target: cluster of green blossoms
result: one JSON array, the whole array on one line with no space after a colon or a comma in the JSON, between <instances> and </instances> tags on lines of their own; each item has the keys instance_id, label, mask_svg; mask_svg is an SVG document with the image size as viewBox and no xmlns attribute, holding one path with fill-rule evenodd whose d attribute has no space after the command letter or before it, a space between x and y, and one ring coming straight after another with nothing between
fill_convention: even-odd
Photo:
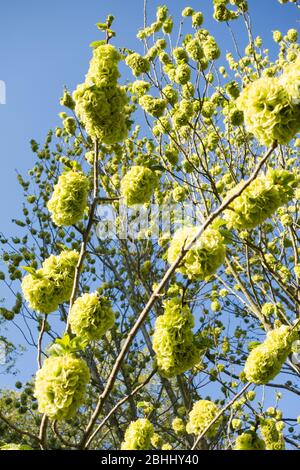
<instances>
[{"instance_id":1,"label":"cluster of green blossoms","mask_svg":"<svg viewBox=\"0 0 300 470\"><path fill-rule=\"evenodd\" d=\"M207 400L198 400L194 405L192 409L189 414L189 420L186 427L187 432L190 434L200 435L217 415L220 411L218 407L214 402ZM222 416L210 427L205 436L209 439L214 438L220 426L222 421Z\"/></svg>"},{"instance_id":2,"label":"cluster of green blossoms","mask_svg":"<svg viewBox=\"0 0 300 470\"><path fill-rule=\"evenodd\" d=\"M121 184L121 194L125 201L126 205L131 206L137 204L143 204L149 202L150 199L154 191L157 187L159 183L159 177L157 172L152 170L147 167L136 165L131 168L122 179Z\"/></svg>"},{"instance_id":3,"label":"cluster of green blossoms","mask_svg":"<svg viewBox=\"0 0 300 470\"><path fill-rule=\"evenodd\" d=\"M69 320L71 328L73 333L82 338L86 338L90 340L99 340L107 331L109 329L113 327L115 319L114 313L111 307L110 301L104 297L99 296L96 292L91 294L87 293L84 294L76 300L71 309Z\"/></svg>"},{"instance_id":4,"label":"cluster of green blossoms","mask_svg":"<svg viewBox=\"0 0 300 470\"><path fill-rule=\"evenodd\" d=\"M43 262L42 268L24 277L22 281L22 290L25 298L29 304L29 308L41 313L48 314L56 310L59 304L63 303L69 300L71 295L74 279L75 271L79 256L76 251L69 251L67 250L62 252L57 256L52 255Z\"/></svg>"},{"instance_id":5,"label":"cluster of green blossoms","mask_svg":"<svg viewBox=\"0 0 300 470\"><path fill-rule=\"evenodd\" d=\"M272 419L262 419L260 423L260 431L265 443L266 450L285 450L285 442L284 437L281 431L277 427L279 423Z\"/></svg>"},{"instance_id":6,"label":"cluster of green blossoms","mask_svg":"<svg viewBox=\"0 0 300 470\"><path fill-rule=\"evenodd\" d=\"M54 223L58 226L63 226L61 225L69 226L75 224L81 220L87 205L88 200L89 182L88 178L80 171L67 171L60 176L57 183L54 187L54 191L52 196L47 205L48 210L51 212Z\"/></svg>"},{"instance_id":7,"label":"cluster of green blossoms","mask_svg":"<svg viewBox=\"0 0 300 470\"><path fill-rule=\"evenodd\" d=\"M300 130L300 115L299 94L299 61L298 64L292 65L288 67L286 72L280 77L263 77L253 82L246 87L236 101L237 107L244 112L245 123L248 131L254 134L261 144L269 146L276 142L280 144L286 144L290 142Z\"/></svg>"},{"instance_id":8,"label":"cluster of green blossoms","mask_svg":"<svg viewBox=\"0 0 300 470\"><path fill-rule=\"evenodd\" d=\"M155 329L153 337L153 348L156 354L156 359L159 371L164 377L173 377L182 373L190 369L199 362L200 353L196 344L192 329L194 326L194 319L187 304L183 306L180 298L174 298L164 302L164 314L158 317L155 324Z\"/></svg>"},{"instance_id":9,"label":"cluster of green blossoms","mask_svg":"<svg viewBox=\"0 0 300 470\"><path fill-rule=\"evenodd\" d=\"M137 421L131 422L126 431L124 441L121 446L121 450L149 450L151 446L151 439L154 434L154 429L152 423L147 419L138 419Z\"/></svg>"},{"instance_id":10,"label":"cluster of green blossoms","mask_svg":"<svg viewBox=\"0 0 300 470\"><path fill-rule=\"evenodd\" d=\"M114 47L106 43L95 48L89 71L86 77L85 83L79 85L74 93L74 99L76 103L75 112L82 121L90 137L99 139L103 143L109 145L123 141L127 136L129 124L128 121L128 98L124 88L118 85L117 80L119 76L118 63L121 57Z\"/></svg>"},{"instance_id":11,"label":"cluster of green blossoms","mask_svg":"<svg viewBox=\"0 0 300 470\"><path fill-rule=\"evenodd\" d=\"M126 65L128 65L131 69L134 75L134 76L138 77L142 74L149 72L150 68L150 64L148 60L137 53L133 53L128 55L125 61Z\"/></svg>"},{"instance_id":12,"label":"cluster of green blossoms","mask_svg":"<svg viewBox=\"0 0 300 470\"><path fill-rule=\"evenodd\" d=\"M284 72L280 79L281 83L286 89L292 101L295 106L300 105L300 53L295 61L285 67Z\"/></svg>"},{"instance_id":13,"label":"cluster of green blossoms","mask_svg":"<svg viewBox=\"0 0 300 470\"><path fill-rule=\"evenodd\" d=\"M258 436L254 431L246 431L239 435L236 439L234 447L234 450L264 450L265 448L265 442L261 439Z\"/></svg>"},{"instance_id":14,"label":"cluster of green blossoms","mask_svg":"<svg viewBox=\"0 0 300 470\"><path fill-rule=\"evenodd\" d=\"M44 413L53 420L67 420L73 417L79 407L83 404L85 395L86 386L89 381L90 376L88 367L82 359L78 358L71 354L67 354L63 356L50 357L45 360L43 366L36 374L35 389L34 394L38 401L39 412Z\"/></svg>"},{"instance_id":15,"label":"cluster of green blossoms","mask_svg":"<svg viewBox=\"0 0 300 470\"><path fill-rule=\"evenodd\" d=\"M184 421L183 422L182 418L176 417L172 422L172 428L176 434L182 434L185 432L186 428Z\"/></svg>"},{"instance_id":16,"label":"cluster of green blossoms","mask_svg":"<svg viewBox=\"0 0 300 470\"><path fill-rule=\"evenodd\" d=\"M228 228L234 228L239 230L250 229L254 228L273 215L277 209L287 203L293 198L295 189L298 185L298 179L295 174L286 170L276 169L277 170L269 169L266 175L261 176L257 178L230 204L229 209L224 211L224 216L227 222ZM236 187L232 191L234 194L238 187ZM244 184L241 181L240 185Z\"/></svg>"},{"instance_id":17,"label":"cluster of green blossoms","mask_svg":"<svg viewBox=\"0 0 300 470\"><path fill-rule=\"evenodd\" d=\"M236 19L239 17L240 12L247 12L248 8L248 4L246 0L213 0L214 6L214 18L218 21L222 22L223 21L225 22ZM239 11L233 11L227 7L229 3L233 5L238 7Z\"/></svg>"},{"instance_id":18,"label":"cluster of green blossoms","mask_svg":"<svg viewBox=\"0 0 300 470\"><path fill-rule=\"evenodd\" d=\"M208 277L212 276L224 261L226 248L223 237L217 228L207 228L201 236L197 240L192 247L186 254L178 271L191 279L199 279L203 280ZM171 265L175 261L182 251L182 249L190 243L199 230L197 227L184 227L175 233L167 253L168 261Z\"/></svg>"},{"instance_id":19,"label":"cluster of green blossoms","mask_svg":"<svg viewBox=\"0 0 300 470\"><path fill-rule=\"evenodd\" d=\"M293 331L287 326L284 325L267 333L267 336L264 342L254 348L250 353L245 364L244 372L247 380L250 382L257 384L266 384L278 374L291 351L292 344L298 337L298 332L294 330Z\"/></svg>"}]
</instances>

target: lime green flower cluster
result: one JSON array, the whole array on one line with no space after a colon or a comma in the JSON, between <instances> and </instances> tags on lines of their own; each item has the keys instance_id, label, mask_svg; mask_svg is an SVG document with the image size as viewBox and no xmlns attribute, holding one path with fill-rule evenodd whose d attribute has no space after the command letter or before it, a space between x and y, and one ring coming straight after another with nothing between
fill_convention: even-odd
<instances>
[{"instance_id":1,"label":"lime green flower cluster","mask_svg":"<svg viewBox=\"0 0 300 470\"><path fill-rule=\"evenodd\" d=\"M132 87L131 88L133 93L139 96L139 97L142 96L148 92L151 86L149 83L143 80L137 80L132 83Z\"/></svg>"},{"instance_id":2,"label":"lime green flower cluster","mask_svg":"<svg viewBox=\"0 0 300 470\"><path fill-rule=\"evenodd\" d=\"M195 343L195 339L192 330L194 326L194 319L187 305L183 306L180 298L174 298L164 302L164 314L158 317L155 324L155 329L153 337L153 348L156 354L156 359L159 371L164 377L173 377L182 373L192 368L195 364L199 362L200 353L198 348Z\"/></svg>"},{"instance_id":3,"label":"lime green flower cluster","mask_svg":"<svg viewBox=\"0 0 300 470\"><path fill-rule=\"evenodd\" d=\"M149 72L150 68L150 64L148 60L137 53L132 53L126 57L125 63L131 68L134 75L134 76L138 77L142 74Z\"/></svg>"},{"instance_id":4,"label":"lime green flower cluster","mask_svg":"<svg viewBox=\"0 0 300 470\"><path fill-rule=\"evenodd\" d=\"M28 301L30 308L41 313L48 314L56 310L59 304L68 301L71 295L73 284L76 266L78 262L79 254L75 251L63 251L60 255L56 256L52 255L43 262L42 267L34 273L30 273L22 279L22 288L25 299Z\"/></svg>"},{"instance_id":5,"label":"lime green flower cluster","mask_svg":"<svg viewBox=\"0 0 300 470\"><path fill-rule=\"evenodd\" d=\"M299 108L300 102L300 53L295 62L290 64L285 67L284 72L280 79L281 83L287 91L291 99L293 104Z\"/></svg>"},{"instance_id":6,"label":"lime green flower cluster","mask_svg":"<svg viewBox=\"0 0 300 470\"><path fill-rule=\"evenodd\" d=\"M254 348L250 353L246 361L244 371L247 381L257 384L266 384L278 374L291 351L292 343L297 339L298 335L297 331L291 331L288 326L284 325L267 333L267 336L264 342Z\"/></svg>"},{"instance_id":7,"label":"lime green flower cluster","mask_svg":"<svg viewBox=\"0 0 300 470\"><path fill-rule=\"evenodd\" d=\"M198 400L194 405L192 409L189 414L189 420L186 427L187 432L190 434L200 435L217 415L220 411L218 407L214 402L207 400ZM209 439L214 438L222 422L222 417L220 417L209 429L205 436Z\"/></svg>"},{"instance_id":8,"label":"lime green flower cluster","mask_svg":"<svg viewBox=\"0 0 300 470\"><path fill-rule=\"evenodd\" d=\"M228 3L229 3L238 7L242 12L246 12L248 9L248 4L246 0L229 0L217 0L213 0L214 6L214 18L218 21L222 22L223 21L228 21L236 19L240 16L238 11L236 12L231 10L227 7Z\"/></svg>"},{"instance_id":9,"label":"lime green flower cluster","mask_svg":"<svg viewBox=\"0 0 300 470\"><path fill-rule=\"evenodd\" d=\"M163 115L167 105L167 101L164 99L159 98L155 98L150 95L144 95L139 99L139 103L142 108L149 114L154 117L159 118Z\"/></svg>"},{"instance_id":10,"label":"lime green flower cluster","mask_svg":"<svg viewBox=\"0 0 300 470\"><path fill-rule=\"evenodd\" d=\"M262 419L260 422L260 431L265 443L266 450L285 450L285 441L282 433L277 428L277 424L275 420L271 419Z\"/></svg>"},{"instance_id":11,"label":"lime green flower cluster","mask_svg":"<svg viewBox=\"0 0 300 470\"><path fill-rule=\"evenodd\" d=\"M54 223L58 226L63 226L61 225L69 226L79 222L82 218L88 202L89 181L82 171L67 171L60 176L57 183L54 187L54 191L52 196L47 205L48 210L51 212Z\"/></svg>"},{"instance_id":12,"label":"lime green flower cluster","mask_svg":"<svg viewBox=\"0 0 300 470\"><path fill-rule=\"evenodd\" d=\"M300 129L300 107L293 104L289 91L281 82L280 78L274 77L262 77L248 85L242 92L236 102L238 108L244 112L245 122L247 130L255 135L261 144L269 146L275 142L282 144L287 144L292 139Z\"/></svg>"},{"instance_id":13,"label":"lime green flower cluster","mask_svg":"<svg viewBox=\"0 0 300 470\"><path fill-rule=\"evenodd\" d=\"M98 87L105 87L117 86L117 82L120 75L118 68L118 63L121 59L120 55L114 46L108 44L95 48L93 51L93 57L90 63L88 74L86 76L86 81L92 83Z\"/></svg>"},{"instance_id":14,"label":"lime green flower cluster","mask_svg":"<svg viewBox=\"0 0 300 470\"><path fill-rule=\"evenodd\" d=\"M201 60L203 58L204 54L203 49L200 42L198 38L194 38L187 43L186 48L188 54L191 59L197 62Z\"/></svg>"},{"instance_id":15,"label":"lime green flower cluster","mask_svg":"<svg viewBox=\"0 0 300 470\"><path fill-rule=\"evenodd\" d=\"M125 437L124 441L121 446L121 450L149 450L151 446L151 439L154 434L154 429L152 423L147 419L138 419L137 421L131 422L127 429L125 433Z\"/></svg>"},{"instance_id":16,"label":"lime green flower cluster","mask_svg":"<svg viewBox=\"0 0 300 470\"><path fill-rule=\"evenodd\" d=\"M207 59L211 61L215 60L219 58L221 53L217 43L213 36L208 35L205 39L202 45L204 54Z\"/></svg>"},{"instance_id":17,"label":"lime green flower cluster","mask_svg":"<svg viewBox=\"0 0 300 470\"><path fill-rule=\"evenodd\" d=\"M63 356L52 356L46 359L42 367L36 374L35 387L34 394L38 401L39 412L44 413L53 420L67 420L73 417L78 409L82 404L84 400L86 387L90 377L88 368L86 364L82 359L78 358L71 354L67 354Z\"/></svg>"},{"instance_id":18,"label":"lime green flower cluster","mask_svg":"<svg viewBox=\"0 0 300 470\"><path fill-rule=\"evenodd\" d=\"M236 439L234 447L234 450L264 450L265 448L265 442L261 439L258 436L254 431L246 431L239 435Z\"/></svg>"},{"instance_id":19,"label":"lime green flower cluster","mask_svg":"<svg viewBox=\"0 0 300 470\"><path fill-rule=\"evenodd\" d=\"M99 340L107 331L109 329L113 327L115 319L114 313L112 310L110 301L107 298L99 296L96 292L91 294L87 293L77 299L73 305L70 314L69 320L72 331L78 336L82 338L86 338L90 340Z\"/></svg>"},{"instance_id":20,"label":"lime green flower cluster","mask_svg":"<svg viewBox=\"0 0 300 470\"><path fill-rule=\"evenodd\" d=\"M224 239L218 230L213 228L207 228L184 257L182 264L178 271L191 279L204 279L214 274L219 267L224 261L226 248L224 243ZM168 261L171 265L175 261L181 252L182 248L190 243L193 238L197 233L199 229L196 227L184 227L175 233L167 253Z\"/></svg>"},{"instance_id":21,"label":"lime green flower cluster","mask_svg":"<svg viewBox=\"0 0 300 470\"><path fill-rule=\"evenodd\" d=\"M76 131L76 123L75 119L71 117L68 117L64 119L63 124L65 129L69 135L74 136Z\"/></svg>"},{"instance_id":22,"label":"lime green flower cluster","mask_svg":"<svg viewBox=\"0 0 300 470\"><path fill-rule=\"evenodd\" d=\"M266 175L261 176L257 178L231 203L228 209L224 211L224 216L227 222L228 228L234 228L239 230L250 229L254 228L273 215L277 209L287 203L293 198L295 190L298 185L298 180L295 174L286 170L276 169L269 169ZM233 188L232 192L235 192L237 188ZM242 181L237 187L243 184Z\"/></svg>"},{"instance_id":23,"label":"lime green flower cluster","mask_svg":"<svg viewBox=\"0 0 300 470\"><path fill-rule=\"evenodd\" d=\"M106 88L84 83L78 86L74 94L76 105L75 109L77 114L84 124L87 132L91 137L95 137L105 144L110 145L122 141L126 138L128 131L125 108L128 102L128 98L125 91L122 87L110 87Z\"/></svg>"},{"instance_id":24,"label":"lime green flower cluster","mask_svg":"<svg viewBox=\"0 0 300 470\"><path fill-rule=\"evenodd\" d=\"M22 450L20 451L27 450L33 450L31 447L25 444L19 444L9 443L0 447L0 450L5 451L15 451Z\"/></svg>"},{"instance_id":25,"label":"lime green flower cluster","mask_svg":"<svg viewBox=\"0 0 300 470\"><path fill-rule=\"evenodd\" d=\"M126 205L131 206L137 204L143 204L149 202L150 199L154 191L157 187L159 183L159 177L157 173L149 168L142 166L132 166L123 178L121 182L121 194L125 201Z\"/></svg>"},{"instance_id":26,"label":"lime green flower cluster","mask_svg":"<svg viewBox=\"0 0 300 470\"><path fill-rule=\"evenodd\" d=\"M186 427L183 420L181 418L177 417L172 422L172 428L176 434L181 434L185 432L186 428Z\"/></svg>"},{"instance_id":27,"label":"lime green flower cluster","mask_svg":"<svg viewBox=\"0 0 300 470\"><path fill-rule=\"evenodd\" d=\"M178 100L178 93L171 85L167 85L163 88L162 93L163 95L168 102L169 103L174 106L177 102Z\"/></svg>"},{"instance_id":28,"label":"lime green flower cluster","mask_svg":"<svg viewBox=\"0 0 300 470\"><path fill-rule=\"evenodd\" d=\"M105 144L110 145L124 140L127 136L129 123L128 120L129 108L127 107L128 99L124 88L118 85L117 80L119 76L118 67L118 63L120 56L113 46L107 44L103 44L94 49L93 56L85 83L78 86L73 96L76 103L75 112L82 121L90 137L98 139Z\"/></svg>"}]
</instances>

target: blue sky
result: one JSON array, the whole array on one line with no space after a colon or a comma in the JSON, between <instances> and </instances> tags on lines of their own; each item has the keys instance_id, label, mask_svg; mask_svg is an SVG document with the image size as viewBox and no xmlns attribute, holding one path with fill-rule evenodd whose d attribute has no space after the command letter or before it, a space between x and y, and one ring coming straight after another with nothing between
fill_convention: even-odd
<instances>
[{"instance_id":1,"label":"blue sky","mask_svg":"<svg viewBox=\"0 0 300 470\"><path fill-rule=\"evenodd\" d=\"M95 26L96 22L105 20L107 14L111 13L117 17L113 28L117 31L117 37L114 42L117 46L135 49L142 46L136 38L136 32L143 24L143 0L111 0L107 1L95 0L52 0L48 3L37 0L12 0L2 2L0 13L0 79L6 83L7 93L7 105L0 105L0 153L2 162L0 176L0 199L1 203L0 230L6 234L13 234L16 227L9 221L21 213L22 192L16 181L16 169L23 174L33 166L34 160L31 153L29 142L31 138L42 142L48 130L60 124L58 113L62 110L58 102L65 84L71 91L84 79L91 53L89 42L102 38ZM277 0L249 0L250 10L252 14L254 33L262 36L266 47L274 48L271 31L277 29L285 32L291 27L297 28L297 9L292 5L280 5ZM204 13L206 27L215 35L222 48L223 55L232 48L225 27L212 20L212 0L190 0L189 5ZM175 20L186 3L182 1L166 1L148 0L149 8L149 21L153 21L156 7L162 3L168 4ZM27 380L36 367L29 352L18 363L19 370L18 379ZM17 378L11 377L4 377L0 375L0 387L12 385ZM17 330L12 329L9 334L14 341L21 343L22 339ZM7 294L0 285L0 299ZM233 24L234 29L239 33L239 24Z\"/></svg>"}]
</instances>

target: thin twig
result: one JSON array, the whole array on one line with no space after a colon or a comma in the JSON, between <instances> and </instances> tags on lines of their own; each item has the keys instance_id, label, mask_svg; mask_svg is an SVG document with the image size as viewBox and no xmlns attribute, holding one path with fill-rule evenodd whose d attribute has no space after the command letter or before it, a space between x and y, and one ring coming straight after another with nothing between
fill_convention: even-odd
<instances>
[{"instance_id":1,"label":"thin twig","mask_svg":"<svg viewBox=\"0 0 300 470\"><path fill-rule=\"evenodd\" d=\"M102 428L113 414L127 401L132 397L140 390L148 384L151 379L155 374L157 371L157 369L154 369L144 382L136 387L133 391L118 402L110 411L105 417L101 423L98 426L87 442L86 447L90 446L89 445Z\"/></svg>"}]
</instances>

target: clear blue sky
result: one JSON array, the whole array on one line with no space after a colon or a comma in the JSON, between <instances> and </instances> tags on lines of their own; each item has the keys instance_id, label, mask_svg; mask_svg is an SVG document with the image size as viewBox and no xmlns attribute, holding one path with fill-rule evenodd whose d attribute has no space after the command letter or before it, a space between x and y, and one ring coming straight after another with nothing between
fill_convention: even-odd
<instances>
[{"instance_id":1,"label":"clear blue sky","mask_svg":"<svg viewBox=\"0 0 300 470\"><path fill-rule=\"evenodd\" d=\"M16 169L23 173L33 166L34 160L31 154L29 143L31 137L42 142L49 128L59 125L58 113L62 110L58 103L64 84L72 91L84 79L91 53L89 43L101 37L95 26L96 22L105 20L107 14L112 13L117 17L114 26L117 32L116 45L133 49L140 46L135 33L143 24L143 0L111 0L107 1L95 0L53 0L49 2L38 0L9 0L1 3L0 26L0 79L5 81L7 88L7 104L0 107L0 153L1 157L0 190L1 209L0 214L0 231L12 235L16 229L10 222L10 218L17 217L21 212L22 192L16 181ZM262 36L267 47L274 47L271 30L278 29L284 32L291 27L297 27L297 9L292 5L280 5L277 0L249 0L255 34ZM191 0L188 4L204 13L205 25L217 38L222 48L223 53L232 48L224 27L212 20L212 0ZM185 1L166 1L148 0L149 8L149 20L153 21L156 6L163 3L168 4L175 20L183 7L187 5ZM20 372L18 379L27 380L36 367L29 352L17 362ZM0 386L8 386L14 383L16 378L0 376ZM22 338L15 328L9 334L17 342L22 342ZM0 299L6 296L0 285ZM234 29L239 30L238 25L233 24Z\"/></svg>"}]
</instances>

